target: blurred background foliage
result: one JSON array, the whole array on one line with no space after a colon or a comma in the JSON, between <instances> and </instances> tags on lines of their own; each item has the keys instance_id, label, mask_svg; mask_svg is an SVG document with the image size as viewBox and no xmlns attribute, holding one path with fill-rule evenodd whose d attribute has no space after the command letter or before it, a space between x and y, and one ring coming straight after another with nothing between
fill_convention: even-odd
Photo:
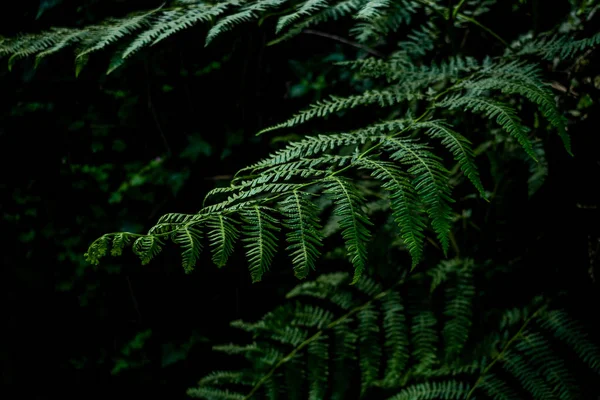
<instances>
[{"instance_id":1,"label":"blurred background foliage","mask_svg":"<svg viewBox=\"0 0 600 400\"><path fill-rule=\"evenodd\" d=\"M42 399L75 395L98 399L110 394L182 398L199 377L220 366L212 362L211 344L234 340L227 322L240 318L250 320L261 315L296 282L286 268L275 268L262 283L252 285L240 257L221 270L199 267L192 275L183 275L177 249L172 249L145 267L131 254L91 267L82 257L90 242L104 232L119 231L143 232L164 212L197 212L206 191L226 183L234 172L297 136L294 132L256 137L253 133L332 93L343 95L370 85L333 63L354 58L359 49L314 34L269 47L267 30L248 24L205 49L202 33L192 28L143 53L108 76L100 53L76 77L72 54L66 52L34 68L34 60L21 60L12 72L0 67L0 179L3 272L2 279L3 312L2 383L27 388L27 397ZM478 237L484 257L525 258L549 269L565 270L583 280L596 281L599 238L597 184L600 173L596 131L599 124L600 79L597 53L586 53L567 71L555 71L555 84L571 120L576 158L570 159L558 143L545 150L545 163L528 166L514 144L490 140L481 147L502 149L486 153L497 196L485 215L490 237ZM84 25L135 10L159 6L162 1L138 0L22 0L0 13L0 34L7 36L26 31L39 31L54 26ZM562 20L572 4L586 16L596 1L562 1L551 7L540 0L497 3L495 11L480 18L502 35L513 34L506 22L531 24L540 32ZM515 228L526 215L532 228L513 237ZM560 246L577 250L574 258L556 254ZM580 23L577 10L562 30L568 30ZM480 55L487 53L487 41L478 41ZM465 227L472 211L467 207L463 211ZM549 209L561 210L549 218Z\"/></svg>"}]
</instances>

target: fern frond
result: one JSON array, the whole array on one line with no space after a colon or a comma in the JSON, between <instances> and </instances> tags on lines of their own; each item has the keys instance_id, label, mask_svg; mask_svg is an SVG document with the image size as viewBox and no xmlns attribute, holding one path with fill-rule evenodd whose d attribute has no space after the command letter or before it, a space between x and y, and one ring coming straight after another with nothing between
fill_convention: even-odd
<instances>
[{"instance_id":1,"label":"fern frond","mask_svg":"<svg viewBox=\"0 0 600 400\"><path fill-rule=\"evenodd\" d=\"M344 133L342 134L320 135L308 137L299 141L291 143L283 149L272 154L267 158L246 168L242 171L246 170L255 171L266 168L278 166L298 159L312 157L329 150L335 149L344 146L364 144L371 139L369 134L364 134ZM293 170L298 169L301 164L294 166ZM279 167L275 171L283 172Z\"/></svg>"},{"instance_id":2,"label":"fern frond","mask_svg":"<svg viewBox=\"0 0 600 400\"><path fill-rule=\"evenodd\" d=\"M286 198L281 204L281 210L288 217L284 221L284 226L290 231L286 234L289 245L286 250L290 251L296 277L301 279L306 277L309 271L315 269L315 261L319 257L320 253L318 249L322 244L321 226L317 216L319 211L316 205L308 199L308 194L298 191L294 191L292 195Z\"/></svg>"},{"instance_id":3,"label":"fern frond","mask_svg":"<svg viewBox=\"0 0 600 400\"><path fill-rule=\"evenodd\" d=\"M325 395L328 389L329 374L328 361L329 363L328 338L326 335L321 335L318 339L311 342L307 347L308 359L309 387L309 400L320 400L325 398Z\"/></svg>"},{"instance_id":4,"label":"fern frond","mask_svg":"<svg viewBox=\"0 0 600 400\"><path fill-rule=\"evenodd\" d=\"M415 93L404 89L391 87L383 90L376 90L368 91L362 94L345 97L337 97L333 96L328 100L322 101L312 105L309 109L302 111L286 121L271 127L262 130L257 134L262 134L273 130L292 127L304 123L317 117L324 117L337 112L355 107L373 104L377 104L381 107L393 105L403 101L423 97L419 92Z\"/></svg>"},{"instance_id":5,"label":"fern frond","mask_svg":"<svg viewBox=\"0 0 600 400\"><path fill-rule=\"evenodd\" d=\"M111 255L114 256L118 256L122 255L122 254L124 247L128 245L130 241L130 236L125 233L118 233L116 234L115 234L112 242Z\"/></svg>"},{"instance_id":6,"label":"fern frond","mask_svg":"<svg viewBox=\"0 0 600 400\"><path fill-rule=\"evenodd\" d=\"M203 247L202 244L202 231L193 225L186 224L175 232L173 239L174 242L181 245L183 249L182 254L182 264L184 271L188 273L192 271L201 252Z\"/></svg>"},{"instance_id":7,"label":"fern frond","mask_svg":"<svg viewBox=\"0 0 600 400\"><path fill-rule=\"evenodd\" d=\"M413 260L413 267L418 263L422 256L424 236L423 231L425 227L425 217L419 212L417 196L415 189L402 171L397 166L392 163L372 160L366 158L359 161L359 165L366 169L371 170L374 178L383 182L382 188L390 192L390 199L392 211L392 215L400 230L401 236L409 251Z\"/></svg>"},{"instance_id":8,"label":"fern frond","mask_svg":"<svg viewBox=\"0 0 600 400\"><path fill-rule=\"evenodd\" d=\"M315 13L299 22L294 23L294 25L288 27L287 31L269 43L271 45L287 40L297 35L307 28L315 25L333 20L335 21L352 14L357 11L364 2L364 0L343 0L332 5L329 5L325 8L320 9Z\"/></svg>"},{"instance_id":9,"label":"fern frond","mask_svg":"<svg viewBox=\"0 0 600 400\"><path fill-rule=\"evenodd\" d=\"M485 398L504 400L521 398L516 394L526 390L534 399L579 399L576 371L565 365L570 359L556 354L565 350L548 339L548 329L568 344L578 343L578 351L589 351L589 365L597 367L600 360L596 348L581 344L588 340L582 330L568 320L563 312L545 312L544 299L537 299L520 311L514 321L488 336L491 340L471 347L461 334L455 336L461 350L455 349L450 331L458 332L457 321L463 318L463 301L470 296L469 305L482 293L472 289L475 269L472 261L457 259L440 266L434 271L408 275L386 289L379 282L363 276L353 286L347 285L350 275L343 273L327 274L296 286L286 297L293 301L278 307L255 323L236 322L231 324L250 333L256 342L246 346L227 345L214 348L232 354L243 354L252 366L229 376L221 372L201 383L201 387L234 387L226 381L235 381L235 388L243 387L247 398L269 396L276 398L349 398L353 379L360 378L361 394L368 397L373 387L383 387L395 399L466 399ZM443 324L436 317L434 301L443 286L448 320ZM482 329L488 330L491 322L487 319L471 329L470 322L462 322L470 337ZM460 350L460 355L449 363L439 359L437 355L455 353ZM349 296L349 305L339 307L339 292ZM411 301L403 301L406 290L416 295ZM310 303L311 298L319 299L319 307ZM440 331L444 337L443 344L438 340ZM434 287L433 292L427 295L428 287Z\"/></svg>"},{"instance_id":10,"label":"fern frond","mask_svg":"<svg viewBox=\"0 0 600 400\"><path fill-rule=\"evenodd\" d=\"M435 327L437 321L432 311L421 311L414 319L411 327L412 343L414 349L413 353L418 363L415 368L417 373L421 373L425 371L433 370L434 365L438 363L437 351L438 337Z\"/></svg>"},{"instance_id":11,"label":"fern frond","mask_svg":"<svg viewBox=\"0 0 600 400\"><path fill-rule=\"evenodd\" d=\"M389 7L386 7L381 0L373 0L374 3L382 5L379 7L379 12L375 13L367 11L372 16L369 18L359 18L365 22L359 23L351 29L351 33L360 43L364 43L376 40L398 30L402 25L410 23L412 16L421 5L420 3L410 0L401 0L390 2L386 2ZM381 9L384 8L385 12Z\"/></svg>"},{"instance_id":12,"label":"fern frond","mask_svg":"<svg viewBox=\"0 0 600 400\"><path fill-rule=\"evenodd\" d=\"M210 244L213 249L213 254L212 261L219 267L225 266L229 257L233 251L234 244L239 235L232 219L223 215L217 215L207 221L207 225L211 230L208 234Z\"/></svg>"},{"instance_id":13,"label":"fern frond","mask_svg":"<svg viewBox=\"0 0 600 400\"><path fill-rule=\"evenodd\" d=\"M570 139L566 131L566 118L562 116L556 105L553 94L550 90L548 85L543 82L541 78L541 73L535 65L517 61L512 61L505 63L497 64L484 69L480 74L476 74L473 78L461 83L458 87L463 87L474 91L493 90L499 90L504 93L509 94L519 94L526 98L538 106L540 111L550 124L557 129L567 151L571 153Z\"/></svg>"},{"instance_id":14,"label":"fern frond","mask_svg":"<svg viewBox=\"0 0 600 400\"><path fill-rule=\"evenodd\" d=\"M234 6L241 2L234 0L213 4L197 3L187 7L181 7L166 11L153 21L150 28L139 34L123 52L122 58L126 59L146 46L155 44L182 30L189 28L199 23L212 21L217 17L224 13L229 7Z\"/></svg>"},{"instance_id":15,"label":"fern frond","mask_svg":"<svg viewBox=\"0 0 600 400\"><path fill-rule=\"evenodd\" d=\"M555 397L552 392L552 390L545 381L539 370L536 369L528 363L526 359L513 351L509 351L504 354L502 364L506 371L519 380L525 390L527 390L532 395L534 399L543 400L554 399Z\"/></svg>"},{"instance_id":16,"label":"fern frond","mask_svg":"<svg viewBox=\"0 0 600 400\"><path fill-rule=\"evenodd\" d=\"M146 265L161 251L164 244L159 237L150 235L140 237L133 243L132 248L133 252L141 258L142 265Z\"/></svg>"},{"instance_id":17,"label":"fern frond","mask_svg":"<svg viewBox=\"0 0 600 400\"><path fill-rule=\"evenodd\" d=\"M452 219L452 211L449 205L453 200L450 196L451 189L448 184L448 172L441 163L439 158L429 151L427 147L417 143L413 140L401 138L391 138L385 142L385 146L394 151L390 156L391 159L410 166L408 172L414 176L413 185L421 198L431 219L432 226L446 254L449 244L448 235Z\"/></svg>"},{"instance_id":18,"label":"fern frond","mask_svg":"<svg viewBox=\"0 0 600 400\"><path fill-rule=\"evenodd\" d=\"M357 313L358 325L358 341L359 357L362 380L361 381L361 394L364 394L374 381L378 379L382 355L378 340L379 333L378 312L372 304L362 309Z\"/></svg>"},{"instance_id":19,"label":"fern frond","mask_svg":"<svg viewBox=\"0 0 600 400\"><path fill-rule=\"evenodd\" d=\"M489 119L494 119L509 135L514 137L532 159L537 160L530 140L528 136L529 129L522 124L521 120L514 109L508 104L472 94L453 96L438 103L437 106L452 109L462 108L462 109L482 114Z\"/></svg>"},{"instance_id":20,"label":"fern frond","mask_svg":"<svg viewBox=\"0 0 600 400\"><path fill-rule=\"evenodd\" d=\"M389 386L393 386L399 382L401 375L408 364L410 355L409 350L409 346L408 327L405 314L405 310L401 296L396 292L391 292L381 300L383 312L384 312L383 323L385 334L385 353L388 359L387 367L385 374L384 383Z\"/></svg>"},{"instance_id":21,"label":"fern frond","mask_svg":"<svg viewBox=\"0 0 600 400\"><path fill-rule=\"evenodd\" d=\"M207 386L208 387L200 387L196 388L188 389L187 394L192 397L210 400L244 400L245 396L242 394L225 389L221 389Z\"/></svg>"},{"instance_id":22,"label":"fern frond","mask_svg":"<svg viewBox=\"0 0 600 400\"><path fill-rule=\"evenodd\" d=\"M514 400L520 397L515 393L514 389L510 387L510 385L503 380L499 379L492 373L487 373L480 383L480 388L484 390L488 396L494 400Z\"/></svg>"},{"instance_id":23,"label":"fern frond","mask_svg":"<svg viewBox=\"0 0 600 400\"><path fill-rule=\"evenodd\" d=\"M429 382L413 385L406 388L396 395L387 400L456 400L465 398L465 397L469 390L469 385L463 382L455 381L447 381L443 382Z\"/></svg>"},{"instance_id":24,"label":"fern frond","mask_svg":"<svg viewBox=\"0 0 600 400\"><path fill-rule=\"evenodd\" d=\"M249 21L259 19L262 14L271 9L276 8L288 1L286 0L258 0L258 1L245 4L241 7L233 14L228 15L218 20L214 26L209 31L205 41L206 45L210 44L215 38L225 32L230 31L236 26Z\"/></svg>"},{"instance_id":25,"label":"fern frond","mask_svg":"<svg viewBox=\"0 0 600 400\"><path fill-rule=\"evenodd\" d=\"M415 124L415 128L422 128L427 129L426 134L436 139L440 139L442 144L453 154L454 158L458 163L465 176L470 180L473 185L478 191L482 197L485 197L485 191L481 182L477 168L474 161L474 153L472 149L472 143L463 136L453 130L443 121L429 121Z\"/></svg>"},{"instance_id":26,"label":"fern frond","mask_svg":"<svg viewBox=\"0 0 600 400\"><path fill-rule=\"evenodd\" d=\"M520 56L529 55L537 55L546 60L552 60L556 58L563 60L571 58L575 55L600 44L600 33L597 33L589 38L577 39L564 35L542 36L532 40L517 42L515 45L516 54Z\"/></svg>"},{"instance_id":27,"label":"fern frond","mask_svg":"<svg viewBox=\"0 0 600 400\"><path fill-rule=\"evenodd\" d=\"M77 58L83 57L93 52L101 50L125 37L149 25L149 19L158 9L140 15L129 17L123 19L111 21L105 26L100 26L86 33L87 38L83 42L83 49L77 54Z\"/></svg>"},{"instance_id":28,"label":"fern frond","mask_svg":"<svg viewBox=\"0 0 600 400\"><path fill-rule=\"evenodd\" d=\"M367 260L367 250L366 245L370 238L370 233L367 227L373 224L366 216L362 208L364 205L364 200L360 192L352 185L346 179L333 176L325 185L326 188L325 193L332 195L335 204L334 215L340 216L339 225L342 229L342 237L345 239L348 256L355 269L354 277L352 281L352 285L356 283L362 274L366 266Z\"/></svg>"},{"instance_id":29,"label":"fern frond","mask_svg":"<svg viewBox=\"0 0 600 400\"><path fill-rule=\"evenodd\" d=\"M386 8L390 7L390 0L369 0L364 4L355 17L358 19L369 20L373 19L377 17L381 17L384 12Z\"/></svg>"},{"instance_id":30,"label":"fern frond","mask_svg":"<svg viewBox=\"0 0 600 400\"><path fill-rule=\"evenodd\" d=\"M540 314L539 319L542 327L551 331L557 339L563 341L573 349L579 358L587 364L596 374L600 375L600 347L592 342L581 326L575 321L563 310L551 310L544 313Z\"/></svg>"},{"instance_id":31,"label":"fern frond","mask_svg":"<svg viewBox=\"0 0 600 400\"><path fill-rule=\"evenodd\" d=\"M456 273L456 284L446 289L447 297L444 315L449 318L443 329L443 336L446 359L449 363L455 361L461 353L469 336L472 320L472 303L475 296L475 289L471 269L472 265L466 261L462 269Z\"/></svg>"},{"instance_id":32,"label":"fern frond","mask_svg":"<svg viewBox=\"0 0 600 400\"><path fill-rule=\"evenodd\" d=\"M567 370L564 365L564 361L559 357L557 357L550 344L542 335L536 332L524 331L515 347L518 350L528 358L530 364L538 369L547 382L553 387L553 391L557 394L557 398L561 400L581 398L581 393L575 393L576 384Z\"/></svg>"},{"instance_id":33,"label":"fern frond","mask_svg":"<svg viewBox=\"0 0 600 400\"><path fill-rule=\"evenodd\" d=\"M307 0L302 2L296 11L290 14L280 17L277 23L276 32L279 33L284 29L290 25L294 23L301 18L309 16L315 14L316 12L325 8L328 6L328 0Z\"/></svg>"},{"instance_id":34,"label":"fern frond","mask_svg":"<svg viewBox=\"0 0 600 400\"><path fill-rule=\"evenodd\" d=\"M261 280L263 274L268 270L276 251L277 241L275 233L281 229L275 225L279 222L267 213L275 211L266 207L256 205L250 208L242 210L241 214L242 218L245 223L243 230L244 239L242 240L245 244L251 277L253 282L257 282Z\"/></svg>"}]
</instances>

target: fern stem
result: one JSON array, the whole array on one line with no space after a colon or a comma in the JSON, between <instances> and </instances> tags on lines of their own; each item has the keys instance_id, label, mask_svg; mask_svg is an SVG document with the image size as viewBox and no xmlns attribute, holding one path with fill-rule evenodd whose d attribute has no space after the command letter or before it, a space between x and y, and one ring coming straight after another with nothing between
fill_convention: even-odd
<instances>
[{"instance_id":1,"label":"fern stem","mask_svg":"<svg viewBox=\"0 0 600 400\"><path fill-rule=\"evenodd\" d=\"M507 48L512 51L508 43L492 30L478 21L473 18L458 12L457 8L463 4L465 0L462 0L454 11L453 13L453 17L458 17L458 18L471 23L477 26L487 32L503 44ZM418 2L425 5L430 7L436 11L440 12L447 20L448 18L440 9L439 11L439 6L427 0L415 0Z\"/></svg>"},{"instance_id":2,"label":"fern stem","mask_svg":"<svg viewBox=\"0 0 600 400\"><path fill-rule=\"evenodd\" d=\"M384 58L385 56L384 54L367 46L355 42L344 38L340 36L318 31L311 29L305 29L302 33L310 34L323 37L337 41L341 43L346 44L365 51L377 57Z\"/></svg>"},{"instance_id":3,"label":"fern stem","mask_svg":"<svg viewBox=\"0 0 600 400\"><path fill-rule=\"evenodd\" d=\"M405 282L407 276L405 276L388 288L388 289L377 294L361 305L354 308L326 326L301 343L285 356L264 375L253 387L244 398L244 400L250 399L273 375L282 365L294 358L295 355L304 348L316 340L326 331L333 328L355 314L367 308L374 302L388 295L391 291Z\"/></svg>"},{"instance_id":4,"label":"fern stem","mask_svg":"<svg viewBox=\"0 0 600 400\"><path fill-rule=\"evenodd\" d=\"M542 305L535 313L533 313L530 317L526 319L521 327L517 332L507 343L502 350L486 367L482 372L477 380L465 398L465 400L469 400L472 396L478 386L482 383L485 378L485 376L498 361L500 361L515 341L521 337L525 329L533 319L535 319L546 307L546 305Z\"/></svg>"},{"instance_id":5,"label":"fern stem","mask_svg":"<svg viewBox=\"0 0 600 400\"><path fill-rule=\"evenodd\" d=\"M461 0L454 9L452 15L453 20L456 17L459 11L464 4L466 0Z\"/></svg>"},{"instance_id":6,"label":"fern stem","mask_svg":"<svg viewBox=\"0 0 600 400\"><path fill-rule=\"evenodd\" d=\"M490 34L491 35L499 41L508 49L512 52L513 51L507 42L501 37L492 30L478 21L471 17L459 13L457 16L460 19L462 19L471 23L479 27Z\"/></svg>"}]
</instances>

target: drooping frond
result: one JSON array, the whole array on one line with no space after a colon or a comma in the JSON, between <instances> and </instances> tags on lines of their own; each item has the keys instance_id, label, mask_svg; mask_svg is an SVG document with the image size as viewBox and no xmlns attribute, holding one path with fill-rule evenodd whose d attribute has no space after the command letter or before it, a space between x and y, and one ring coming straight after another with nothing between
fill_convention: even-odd
<instances>
[{"instance_id":1,"label":"drooping frond","mask_svg":"<svg viewBox=\"0 0 600 400\"><path fill-rule=\"evenodd\" d=\"M279 18L276 29L278 33L298 20L303 17L314 15L318 11L323 9L327 7L329 0L307 0L300 5L293 13L285 15Z\"/></svg>"},{"instance_id":2,"label":"drooping frond","mask_svg":"<svg viewBox=\"0 0 600 400\"><path fill-rule=\"evenodd\" d=\"M244 241L254 279L262 275L278 251L286 249L297 276L304 277L320 260L319 248L325 237L341 232L346 244L346 250L358 277L368 265L367 246L370 234L367 228L381 213L391 213L399 232L398 244L408 250L415 266L421 259L431 230L447 254L451 223L456 215L450 206L453 202L451 185L463 183L456 175L462 173L484 198L486 194L478 172L473 146L488 133L480 128L465 138L462 125L449 123L465 110L478 113L486 120L496 121L508 135L492 133L498 137L515 138L532 160L543 161L529 136L531 128L523 124L521 103L524 99L557 130L569 151L565 120L549 88L543 79L543 71L532 62L524 62L513 55L491 59L478 60L468 57L452 57L427 64L419 55L398 51L388 58L364 58L343 62L341 67L349 68L369 79L369 90L344 97L335 96L316 103L284 122L260 132L301 126L305 122L335 114L348 119L348 112L359 106L370 106L375 110L394 105L387 119L371 121L362 127L326 134L315 132L276 151L268 157L240 170L229 185L211 190L205 198L202 209L195 215L161 219L146 235L161 240L177 235L183 244L194 243L193 250L186 253L186 269L197 259L200 241L183 241L191 226L198 230L197 238L206 235L213 250L213 262L222 266L234 249L234 235L253 236L254 242ZM405 20L415 13L425 12L430 25L421 33L434 35L439 16L447 15L448 10L435 1L419 2L404 0L397 2L358 0L335 2L323 0L290 2L282 0L229 1L214 3L178 0L132 23L133 35L105 32L107 44L117 42L121 61L141 47L154 43L177 31L201 22L211 22L210 38L249 20L262 21L275 15L286 32L315 23L353 14L359 22L381 27L377 21ZM115 234L109 234L91 245L87 258L94 262L107 253ZM256 220L248 220L249 210L269 209L265 233L257 231ZM456 16L462 23L478 12L479 2L465 2ZM532 164L532 191L544 171L544 163ZM1 51L11 54L21 46L10 40L0 45ZM446 147L457 165L446 165L438 147ZM322 203L294 202L295 196L301 199L307 194L324 199ZM287 246L279 246L275 225L287 240ZM326 197L334 194L333 217L329 212ZM240 225L221 227L218 221L241 221ZM384 207L362 209L375 199ZM131 243L140 236L124 233ZM53 39L46 39L46 47L59 43ZM421 115L413 116L414 110L425 110ZM402 17L400 7L408 14Z\"/></svg>"},{"instance_id":3,"label":"drooping frond","mask_svg":"<svg viewBox=\"0 0 600 400\"><path fill-rule=\"evenodd\" d=\"M187 224L179 228L178 228L173 237L173 241L181 246L183 250L182 253L182 264L184 271L189 272L193 269L200 254L203 247L202 242L202 231L194 225Z\"/></svg>"},{"instance_id":4,"label":"drooping frond","mask_svg":"<svg viewBox=\"0 0 600 400\"><path fill-rule=\"evenodd\" d=\"M355 18L362 22L357 23L351 30L351 34L361 43L365 43L379 39L391 33L396 31L402 26L410 23L413 15L422 5L421 3L411 0L381 1L383 0L372 0L367 2L355 17Z\"/></svg>"},{"instance_id":5,"label":"drooping frond","mask_svg":"<svg viewBox=\"0 0 600 400\"><path fill-rule=\"evenodd\" d=\"M417 127L427 129L426 134L436 139L440 139L442 144L451 152L458 163L465 176L469 179L482 196L485 197L485 191L481 182L477 168L474 161L474 153L471 146L471 142L463 136L453 130L443 121L429 121L417 124Z\"/></svg>"},{"instance_id":6,"label":"drooping frond","mask_svg":"<svg viewBox=\"0 0 600 400\"><path fill-rule=\"evenodd\" d=\"M466 265L455 273L456 283L447 287L447 300L444 315L449 318L443 329L443 336L446 359L450 361L459 357L468 339L473 316L472 303L475 297L472 270L471 265Z\"/></svg>"},{"instance_id":7,"label":"drooping frond","mask_svg":"<svg viewBox=\"0 0 600 400\"><path fill-rule=\"evenodd\" d=\"M134 253L139 256L143 265L148 264L162 249L163 242L158 237L154 236L141 236L133 243L132 248ZM185 263L185 257L183 260L184 267L188 266Z\"/></svg>"},{"instance_id":8,"label":"drooping frond","mask_svg":"<svg viewBox=\"0 0 600 400\"><path fill-rule=\"evenodd\" d=\"M381 17L383 15L386 8L390 7L392 1L388 0L369 0L361 7L358 13L354 18L366 20L371 20L377 17Z\"/></svg>"},{"instance_id":9,"label":"drooping frond","mask_svg":"<svg viewBox=\"0 0 600 400\"><path fill-rule=\"evenodd\" d=\"M380 373L380 367L382 354L378 338L379 336L378 311L373 304L369 304L357 313L358 327L358 341L359 361L362 379L361 380L361 392L363 395L378 377Z\"/></svg>"},{"instance_id":10,"label":"drooping frond","mask_svg":"<svg viewBox=\"0 0 600 400\"><path fill-rule=\"evenodd\" d=\"M339 224L342 229L342 235L346 243L346 247L349 258L355 269L354 277L351 283L356 283L366 267L367 261L367 243L370 237L370 233L368 227L373 224L366 216L363 209L364 205L364 201L361 194L348 180L333 176L326 184L326 193L332 196L335 204L334 215L339 217Z\"/></svg>"},{"instance_id":11,"label":"drooping frond","mask_svg":"<svg viewBox=\"0 0 600 400\"><path fill-rule=\"evenodd\" d=\"M275 225L279 222L267 213L270 211L275 211L261 206L256 205L248 209L243 210L241 215L245 223L243 231L244 238L242 240L245 244L251 277L253 282L257 282L261 280L263 273L267 271L275 254L277 245L277 240L275 234L280 228Z\"/></svg>"},{"instance_id":12,"label":"drooping frond","mask_svg":"<svg viewBox=\"0 0 600 400\"><path fill-rule=\"evenodd\" d=\"M213 252L212 261L219 267L225 266L229 257L233 253L234 244L239 235L233 220L226 216L222 215L217 215L207 221L207 226L212 230L208 232L208 236Z\"/></svg>"},{"instance_id":13,"label":"drooping frond","mask_svg":"<svg viewBox=\"0 0 600 400\"><path fill-rule=\"evenodd\" d=\"M286 234L289 245L287 249L290 253L296 277L301 279L306 277L309 271L315 269L315 263L320 253L318 248L322 245L321 227L317 216L319 211L316 205L308 198L308 194L299 191L295 191L281 203L282 212L288 217L284 220L284 226L290 231Z\"/></svg>"},{"instance_id":14,"label":"drooping frond","mask_svg":"<svg viewBox=\"0 0 600 400\"><path fill-rule=\"evenodd\" d=\"M199 23L211 21L225 12L229 7L237 5L239 1L228 1L214 4L200 2L187 6L176 7L170 10L167 10L155 19L149 28L137 36L127 47L123 52L123 58L124 60L144 47L155 44L182 30L189 28Z\"/></svg>"},{"instance_id":15,"label":"drooping frond","mask_svg":"<svg viewBox=\"0 0 600 400\"><path fill-rule=\"evenodd\" d=\"M441 159L432 153L428 151L426 147L410 139L394 138L385 143L393 152L390 156L392 160L410 166L408 172L414 176L413 184L423 202L431 220L432 226L445 253L449 245L448 234L452 217L452 211L449 205L453 201L450 195L450 187L448 183L448 172L441 163Z\"/></svg>"},{"instance_id":16,"label":"drooping frond","mask_svg":"<svg viewBox=\"0 0 600 400\"><path fill-rule=\"evenodd\" d=\"M495 120L501 127L505 131L516 139L530 157L536 161L536 157L531 142L528 136L530 129L523 125L521 120L514 109L508 104L481 96L471 94L452 96L436 104L440 107L447 107L451 109L462 109L482 114L487 118Z\"/></svg>"},{"instance_id":17,"label":"drooping frond","mask_svg":"<svg viewBox=\"0 0 600 400\"><path fill-rule=\"evenodd\" d=\"M577 54L600 44L600 33L597 33L591 37L580 39L575 39L567 35L541 36L535 39L529 38L516 43L513 47L516 51L516 54L520 56L531 55L541 56L544 60L552 60L556 58L563 60L571 58Z\"/></svg>"},{"instance_id":18,"label":"drooping frond","mask_svg":"<svg viewBox=\"0 0 600 400\"><path fill-rule=\"evenodd\" d=\"M472 91L498 90L504 93L521 95L537 105L540 111L548 120L551 125L557 129L567 151L571 152L570 140L566 130L566 118L562 116L556 105L553 95L549 88L549 85L543 82L541 78L541 72L537 66L517 61L512 61L506 63L496 64L484 69L479 73L475 74L472 78L460 83L459 87L463 87Z\"/></svg>"},{"instance_id":19,"label":"drooping frond","mask_svg":"<svg viewBox=\"0 0 600 400\"><path fill-rule=\"evenodd\" d=\"M409 334L406 313L403 300L401 296L394 291L389 293L381 300L383 313L383 327L385 335L384 350L388 357L388 363L385 372L383 381L385 386L396 386L398 381L408 364L410 358L409 345Z\"/></svg>"},{"instance_id":20,"label":"drooping frond","mask_svg":"<svg viewBox=\"0 0 600 400\"><path fill-rule=\"evenodd\" d=\"M418 208L417 192L405 173L393 163L373 160L368 158L360 160L361 165L366 169L372 171L373 177L379 181L384 182L382 188L386 189L389 193L392 212L395 221L398 225L401 236L409 251L413 260L413 266L417 264L421 258L423 253L424 230L426 221L423 215Z\"/></svg>"},{"instance_id":21,"label":"drooping frond","mask_svg":"<svg viewBox=\"0 0 600 400\"><path fill-rule=\"evenodd\" d=\"M271 9L276 8L285 3L288 0L260 0L244 4L232 14L226 16L218 20L216 24L210 29L205 40L207 45L218 36L225 32L232 30L236 26L249 21L258 19L262 14Z\"/></svg>"}]
</instances>

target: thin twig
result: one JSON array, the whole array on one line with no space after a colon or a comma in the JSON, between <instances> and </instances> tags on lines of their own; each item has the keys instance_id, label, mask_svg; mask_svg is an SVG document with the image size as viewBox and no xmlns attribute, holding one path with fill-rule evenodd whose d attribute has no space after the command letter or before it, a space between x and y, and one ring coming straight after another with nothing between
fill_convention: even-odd
<instances>
[{"instance_id":1,"label":"thin twig","mask_svg":"<svg viewBox=\"0 0 600 400\"><path fill-rule=\"evenodd\" d=\"M386 56L384 54L367 46L365 46L359 43L352 41L340 36L331 34L324 32L318 31L311 29L306 29L302 31L305 33L310 34L327 38L349 45L358 48L378 57L383 58Z\"/></svg>"}]
</instances>

